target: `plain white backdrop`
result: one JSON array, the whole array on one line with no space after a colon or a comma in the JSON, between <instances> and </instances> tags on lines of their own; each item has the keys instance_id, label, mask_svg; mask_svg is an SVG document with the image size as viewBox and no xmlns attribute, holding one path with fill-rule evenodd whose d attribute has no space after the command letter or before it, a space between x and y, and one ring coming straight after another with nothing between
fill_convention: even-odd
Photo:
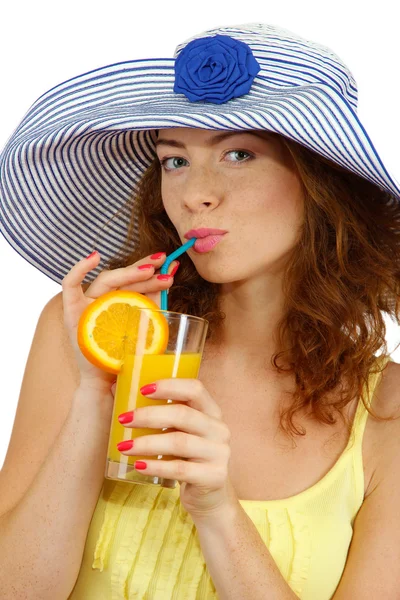
<instances>
[{"instance_id":1,"label":"plain white backdrop","mask_svg":"<svg viewBox=\"0 0 400 600\"><path fill-rule=\"evenodd\" d=\"M147 57L172 57L176 45L193 35L217 26L256 22L263 22L283 27L332 48L350 67L358 83L360 99L358 112L386 166L398 182L400 178L399 152L400 122L398 111L400 88L398 73L400 50L398 23L393 0L382 0L369 11L365 2L360 0L325 2L318 0L285 0L275 3L248 0L241 2L207 0L186 2L135 2L131 0L97 1L71 0L67 3L58 3L42 0L14 0L3 5L0 28L1 86L0 103L0 145L1 149L32 103L48 89L67 79L92 69L116 62ZM0 302L1 320L0 351L1 385L0 400L0 469L4 461L11 433L26 361L40 312L51 297L61 291L61 287L33 268L16 253L0 234L1 284ZM399 326L386 318L389 350L395 349L400 337ZM400 349L391 355L396 362L400 362ZM56 411L58 398L53 398Z\"/></svg>"}]
</instances>

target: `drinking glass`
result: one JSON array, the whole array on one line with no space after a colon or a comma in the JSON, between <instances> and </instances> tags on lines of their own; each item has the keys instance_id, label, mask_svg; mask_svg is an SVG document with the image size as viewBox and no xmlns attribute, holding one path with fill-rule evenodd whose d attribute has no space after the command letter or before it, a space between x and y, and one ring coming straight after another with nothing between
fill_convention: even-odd
<instances>
[{"instance_id":1,"label":"drinking glass","mask_svg":"<svg viewBox=\"0 0 400 600\"><path fill-rule=\"evenodd\" d=\"M135 460L173 460L178 457L165 455L147 456L140 455L128 456L120 453L117 448L118 442L136 438L146 435L167 433L170 429L128 428L119 423L118 416L122 413L134 410L140 407L172 403L173 399L154 400L142 395L139 388L160 379L171 378L197 378L199 371L209 322L200 317L164 310L157 311L146 308L135 308L139 313L127 326L126 337L129 341L129 349L126 348L123 366L117 378L106 465L106 478L142 484L151 484L169 488L175 488L177 481L143 473L135 470L134 466ZM152 313L161 313L168 325L168 345L162 354L146 354L146 346L154 333ZM134 327L136 331L129 331L129 327Z\"/></svg>"}]
</instances>

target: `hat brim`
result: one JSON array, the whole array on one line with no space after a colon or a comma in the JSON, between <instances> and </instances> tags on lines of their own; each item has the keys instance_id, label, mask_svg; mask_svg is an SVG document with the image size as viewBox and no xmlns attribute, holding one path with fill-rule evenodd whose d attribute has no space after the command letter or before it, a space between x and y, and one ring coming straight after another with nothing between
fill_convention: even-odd
<instances>
[{"instance_id":1,"label":"hat brim","mask_svg":"<svg viewBox=\"0 0 400 600\"><path fill-rule=\"evenodd\" d=\"M136 189L139 180L155 156L155 130L173 127L184 127L223 130L241 130L256 129L272 131L285 136L330 159L400 198L400 187L386 169L366 131L352 107L336 90L325 84L310 84L287 87L273 85L261 75L256 77L249 93L219 105L208 102L191 102L184 95L173 92L175 59L150 59L114 64L74 78L52 89L36 101L8 142L0 158L0 228L5 238L18 253L53 280L60 283L71 267L90 251L95 241L102 258L99 266L88 275L85 281L92 281L121 247L124 241L130 217L127 210L105 226L108 221L127 201Z\"/></svg>"}]
</instances>

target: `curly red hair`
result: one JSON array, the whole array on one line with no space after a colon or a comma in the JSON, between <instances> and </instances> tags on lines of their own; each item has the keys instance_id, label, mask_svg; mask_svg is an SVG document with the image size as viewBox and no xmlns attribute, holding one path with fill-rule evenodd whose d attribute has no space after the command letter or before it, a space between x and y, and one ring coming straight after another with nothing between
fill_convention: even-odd
<instances>
[{"instance_id":1,"label":"curly red hair","mask_svg":"<svg viewBox=\"0 0 400 600\"><path fill-rule=\"evenodd\" d=\"M379 372L375 355L380 349L387 356L386 331L382 310L399 323L400 264L399 259L400 205L398 200L375 185L296 143L279 135L292 156L304 188L304 220L302 232L286 268L284 280L285 309L283 318L277 323L277 338L279 351L272 356L271 363L278 372L293 372L296 386L290 405L281 415L281 427L290 435L304 435L305 430L295 424L294 417L297 412L306 409L321 423L332 424L336 422L335 414L343 417L343 409L354 398L361 397L369 412L379 418L367 405L369 374ZM131 219L124 248L106 266L110 269L123 267L161 249L169 254L182 244L164 209L161 194L161 167L156 156L140 181L138 191L128 202ZM180 256L181 264L169 293L169 309L206 318L210 321L208 339L212 340L218 335L225 317L219 307L219 284L208 282L201 278L187 254ZM136 230L141 232L135 250L130 251ZM280 358L284 359L285 368L277 364ZM328 396L335 398L334 402L326 402ZM340 385L340 395L336 393Z\"/></svg>"}]
</instances>

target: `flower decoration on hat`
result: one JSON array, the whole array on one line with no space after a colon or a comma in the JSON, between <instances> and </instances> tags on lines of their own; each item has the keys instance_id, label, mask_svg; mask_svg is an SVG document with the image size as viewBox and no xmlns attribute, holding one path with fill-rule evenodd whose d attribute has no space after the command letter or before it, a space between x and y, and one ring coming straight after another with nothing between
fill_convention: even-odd
<instances>
[{"instance_id":1,"label":"flower decoration on hat","mask_svg":"<svg viewBox=\"0 0 400 600\"><path fill-rule=\"evenodd\" d=\"M233 98L245 95L250 89L254 79L261 68L254 56L251 49L247 44L229 36L217 35L193 40L186 45L175 60L175 77L174 92L183 94L192 102L205 101L217 104L222 104Z\"/></svg>"}]
</instances>

